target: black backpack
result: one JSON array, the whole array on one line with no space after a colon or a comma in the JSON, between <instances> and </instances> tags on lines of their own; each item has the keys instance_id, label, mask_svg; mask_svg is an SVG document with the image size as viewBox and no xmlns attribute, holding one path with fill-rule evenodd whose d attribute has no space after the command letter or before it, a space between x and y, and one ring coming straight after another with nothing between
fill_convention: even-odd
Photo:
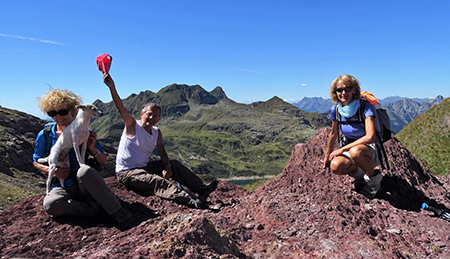
<instances>
[{"instance_id":1,"label":"black backpack","mask_svg":"<svg viewBox=\"0 0 450 259\"><path fill-rule=\"evenodd\" d=\"M376 131L376 139L375 143L377 147L378 155L382 169L390 169L389 163L387 157L383 144L384 143L392 138L392 132L390 126L390 119L388 115L386 110L381 107L381 106L372 94L368 93L376 102L376 104L373 104L375 112L374 117L374 123ZM365 128L365 121L364 108L366 104L369 100L363 95L367 92L363 92L360 101L360 107L357 112L358 116L358 120L354 121L343 121L340 114L337 109L337 104L335 108L336 119L339 125L346 124L362 124ZM349 140L342 137L340 144L343 146L355 140ZM338 132L339 134L340 126ZM386 165L385 167L384 162Z\"/></svg>"}]
</instances>

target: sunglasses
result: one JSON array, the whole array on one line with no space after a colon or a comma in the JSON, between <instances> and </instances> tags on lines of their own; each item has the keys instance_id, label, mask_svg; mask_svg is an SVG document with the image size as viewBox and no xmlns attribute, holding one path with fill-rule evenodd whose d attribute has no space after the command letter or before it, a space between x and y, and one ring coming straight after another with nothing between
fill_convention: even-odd
<instances>
[{"instance_id":1,"label":"sunglasses","mask_svg":"<svg viewBox=\"0 0 450 259\"><path fill-rule=\"evenodd\" d=\"M347 93L352 90L352 87L348 86L347 87L341 88L335 88L335 92L341 93L345 90Z\"/></svg>"},{"instance_id":2,"label":"sunglasses","mask_svg":"<svg viewBox=\"0 0 450 259\"><path fill-rule=\"evenodd\" d=\"M55 117L58 113L60 116L64 116L68 115L69 111L68 109L63 109L56 111L52 110L47 112L47 114L51 117Z\"/></svg>"}]
</instances>

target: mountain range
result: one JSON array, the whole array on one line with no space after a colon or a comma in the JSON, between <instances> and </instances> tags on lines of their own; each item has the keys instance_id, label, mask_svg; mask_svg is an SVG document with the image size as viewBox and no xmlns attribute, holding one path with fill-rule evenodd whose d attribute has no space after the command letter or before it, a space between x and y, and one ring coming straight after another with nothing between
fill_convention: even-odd
<instances>
[{"instance_id":1,"label":"mountain range","mask_svg":"<svg viewBox=\"0 0 450 259\"><path fill-rule=\"evenodd\" d=\"M433 106L442 102L445 99L441 96L437 96L436 98L426 100L420 103L412 100L413 99L407 99L399 100L395 102L384 105L382 105L387 111L391 121L391 128L395 133L399 133L403 128L414 120L418 116L426 112Z\"/></svg>"},{"instance_id":2,"label":"mountain range","mask_svg":"<svg viewBox=\"0 0 450 259\"><path fill-rule=\"evenodd\" d=\"M399 132L416 117L428 110L432 106L441 102L444 98L440 95L434 98L409 98L396 96L380 99L379 101L383 108L386 109L391 120L391 128L395 134ZM326 113L330 112L330 109L334 103L331 102L331 99L324 99L320 97L305 97L298 102L292 104L301 109L310 112Z\"/></svg>"},{"instance_id":3,"label":"mountain range","mask_svg":"<svg viewBox=\"0 0 450 259\"><path fill-rule=\"evenodd\" d=\"M144 105L151 102L159 104L162 110L162 118L157 126L161 129L165 142L165 146L171 159L178 159L198 174L206 174L221 178L227 178L239 176L253 176L278 175L285 165L295 144L308 140L322 127L332 125L326 114L311 113L301 110L277 97L272 98L265 102L255 102L251 104L241 104L229 99L219 86L210 92L197 85L193 86L174 84L165 87L156 93L150 91L146 91L131 95L123 100L124 105L136 119L140 119L140 113ZM98 133L98 137L113 147L117 147L124 125L113 103L104 103L98 100L93 103L106 114L93 122L90 127Z\"/></svg>"}]
</instances>

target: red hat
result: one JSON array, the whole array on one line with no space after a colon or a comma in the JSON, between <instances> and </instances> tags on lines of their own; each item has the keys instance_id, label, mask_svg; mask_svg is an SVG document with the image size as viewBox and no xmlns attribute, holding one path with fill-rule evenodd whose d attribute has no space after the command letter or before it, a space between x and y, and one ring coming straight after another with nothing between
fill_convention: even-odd
<instances>
[{"instance_id":1,"label":"red hat","mask_svg":"<svg viewBox=\"0 0 450 259\"><path fill-rule=\"evenodd\" d=\"M99 70L104 73L108 73L109 72L112 60L112 57L108 54L101 54L103 55L99 55L96 59L96 62Z\"/></svg>"}]
</instances>

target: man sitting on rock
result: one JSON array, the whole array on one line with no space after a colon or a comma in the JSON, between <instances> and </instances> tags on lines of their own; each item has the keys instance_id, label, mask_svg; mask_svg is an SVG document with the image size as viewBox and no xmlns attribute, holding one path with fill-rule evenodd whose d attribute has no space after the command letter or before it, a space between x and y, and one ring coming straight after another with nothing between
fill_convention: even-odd
<instances>
[{"instance_id":1,"label":"man sitting on rock","mask_svg":"<svg viewBox=\"0 0 450 259\"><path fill-rule=\"evenodd\" d=\"M146 105L141 112L141 120L137 120L132 117L124 106L118 94L113 80L109 73L104 73L103 78L104 83L109 87L113 101L121 116L125 124L125 127L121 137L118 149L116 161L116 176L119 181L130 189L142 195L154 195L196 208L204 208L206 200L210 193L214 191L218 184L217 179L207 185L194 173L176 160L170 160L163 145L163 138L161 132L155 125L159 122L161 113L161 107L151 103ZM150 161L150 157L155 147L156 147L159 153L161 160L155 161ZM189 193L180 186L186 186L189 190L198 194L198 197Z\"/></svg>"}]
</instances>

